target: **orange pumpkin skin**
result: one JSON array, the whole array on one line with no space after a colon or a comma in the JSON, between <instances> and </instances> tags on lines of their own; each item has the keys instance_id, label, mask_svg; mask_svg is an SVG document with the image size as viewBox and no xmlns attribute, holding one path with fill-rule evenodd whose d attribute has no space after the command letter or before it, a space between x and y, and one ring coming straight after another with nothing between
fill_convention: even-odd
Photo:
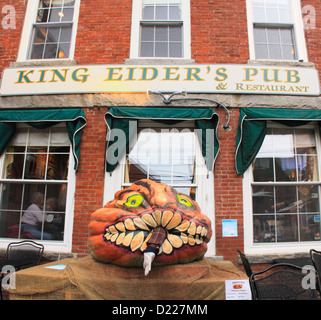
<instances>
[{"instance_id":1,"label":"orange pumpkin skin","mask_svg":"<svg viewBox=\"0 0 321 320\"><path fill-rule=\"evenodd\" d=\"M165 228L167 236L154 260L153 265L164 265L180 263L186 263L201 259L207 250L207 246L212 234L210 219L201 213L198 204L187 196L176 192L176 190L163 183L158 183L151 180L143 179L134 183L128 188L116 192L115 198L107 203L104 207L99 209L92 214L89 229L88 247L93 257L100 261L128 267L141 267L143 263L143 254L153 229L158 226Z\"/></svg>"}]
</instances>

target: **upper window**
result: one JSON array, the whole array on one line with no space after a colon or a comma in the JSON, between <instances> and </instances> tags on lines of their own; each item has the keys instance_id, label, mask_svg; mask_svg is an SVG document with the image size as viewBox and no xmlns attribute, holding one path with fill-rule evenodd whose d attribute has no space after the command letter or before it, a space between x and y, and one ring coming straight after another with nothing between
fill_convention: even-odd
<instances>
[{"instance_id":1,"label":"upper window","mask_svg":"<svg viewBox=\"0 0 321 320\"><path fill-rule=\"evenodd\" d=\"M131 49L131 58L190 58L189 47L189 19L189 0L140 0L133 3L133 11Z\"/></svg>"},{"instance_id":2,"label":"upper window","mask_svg":"<svg viewBox=\"0 0 321 320\"><path fill-rule=\"evenodd\" d=\"M251 53L251 58L259 59L280 60L297 60L306 59L302 19L300 15L301 10L298 2L287 0L248 0L248 13L249 29Z\"/></svg>"},{"instance_id":3,"label":"upper window","mask_svg":"<svg viewBox=\"0 0 321 320\"><path fill-rule=\"evenodd\" d=\"M20 60L31 59L68 59L72 58L73 54L76 29L76 24L78 13L79 0L35 0L29 2L23 34L19 56ZM26 37L24 40L24 34Z\"/></svg>"}]
</instances>

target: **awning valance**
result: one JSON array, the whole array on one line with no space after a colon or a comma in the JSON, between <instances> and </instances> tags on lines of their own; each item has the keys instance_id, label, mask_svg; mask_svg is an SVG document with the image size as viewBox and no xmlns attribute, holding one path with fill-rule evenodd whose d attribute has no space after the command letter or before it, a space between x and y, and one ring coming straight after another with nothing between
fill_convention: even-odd
<instances>
[{"instance_id":1,"label":"awning valance","mask_svg":"<svg viewBox=\"0 0 321 320\"><path fill-rule=\"evenodd\" d=\"M27 109L29 110L4 110L0 111L0 155L3 153L16 129L16 123L26 123L35 128L40 129L44 129L54 125L60 122L66 122L66 127L72 148L73 154L75 161L74 169L77 169L79 161L79 152L82 132L80 131L86 126L86 119L83 110L79 109L39 109L33 110Z\"/></svg>"},{"instance_id":2,"label":"awning valance","mask_svg":"<svg viewBox=\"0 0 321 320\"><path fill-rule=\"evenodd\" d=\"M216 133L218 121L218 115L210 108L162 108L158 107L154 108L146 107L112 107L105 115L105 119L108 127L107 140L106 171L111 172L116 168L119 162L115 162L115 158L120 160L128 149L133 136L130 135L130 125L137 125L137 121L141 119L148 119L167 124L173 124L187 120L195 120L196 126L200 133L199 137L202 148L202 153L207 167L209 171L213 171L214 163L219 150L219 144ZM118 137L119 129L126 135L124 141L119 141Z\"/></svg>"},{"instance_id":3,"label":"awning valance","mask_svg":"<svg viewBox=\"0 0 321 320\"><path fill-rule=\"evenodd\" d=\"M288 126L296 126L305 124L311 121L318 121L320 128L321 114L321 110L293 109L255 108L242 108L240 111L240 115L238 127L236 149L236 169L238 174L243 174L252 163L260 149L266 134L267 121L275 121Z\"/></svg>"}]
</instances>

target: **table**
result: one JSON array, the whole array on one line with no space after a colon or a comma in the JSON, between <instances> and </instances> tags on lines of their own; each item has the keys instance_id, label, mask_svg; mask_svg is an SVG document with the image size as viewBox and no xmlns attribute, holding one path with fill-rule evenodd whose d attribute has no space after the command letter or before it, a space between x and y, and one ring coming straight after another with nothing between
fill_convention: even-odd
<instances>
[{"instance_id":1,"label":"table","mask_svg":"<svg viewBox=\"0 0 321 320\"><path fill-rule=\"evenodd\" d=\"M2 272L2 270L4 266L12 266L17 270L19 270L24 267L28 266L32 266L34 263L34 261L30 259L1 259L0 262L0 275Z\"/></svg>"},{"instance_id":2,"label":"table","mask_svg":"<svg viewBox=\"0 0 321 320\"><path fill-rule=\"evenodd\" d=\"M301 268L307 265L314 265L309 257L298 257L296 258L278 258L273 260L273 263L286 263L291 264L297 266Z\"/></svg>"},{"instance_id":3,"label":"table","mask_svg":"<svg viewBox=\"0 0 321 320\"><path fill-rule=\"evenodd\" d=\"M225 280L249 279L244 272L240 271L231 261L211 261L204 259L192 263L159 267L153 267L148 276L144 276L143 268L128 268L97 262L90 256L80 258L66 259L21 270L15 273L16 279L16 289L9 289L10 300L30 299L53 300L81 299L98 300L204 300L225 300ZM54 268L58 265L63 268Z\"/></svg>"}]
</instances>

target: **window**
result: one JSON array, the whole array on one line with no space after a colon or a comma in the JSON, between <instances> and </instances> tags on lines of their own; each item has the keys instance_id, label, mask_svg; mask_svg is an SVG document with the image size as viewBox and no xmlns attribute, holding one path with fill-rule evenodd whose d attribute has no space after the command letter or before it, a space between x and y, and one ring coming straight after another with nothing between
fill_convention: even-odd
<instances>
[{"instance_id":1,"label":"window","mask_svg":"<svg viewBox=\"0 0 321 320\"><path fill-rule=\"evenodd\" d=\"M172 186L178 191L186 194L195 200L195 192L197 187L196 180L196 148L197 138L193 131L185 127L180 130L178 128L172 129L162 127L158 127L156 123L152 124L153 126L148 128L140 123L140 130L138 138L129 154L126 155L126 163L124 169L123 187L129 186L134 182L140 179L150 179L158 182L162 182Z\"/></svg>"},{"instance_id":2,"label":"window","mask_svg":"<svg viewBox=\"0 0 321 320\"><path fill-rule=\"evenodd\" d=\"M264 141L253 163L244 176L245 181L250 184L251 203L250 207L245 201L245 212L252 211L252 217L247 217L247 224L251 221L252 227L251 236L246 235L249 250L257 247L261 253L263 249L283 252L290 250L295 252L298 250L302 252L305 246L320 245L320 177L318 149L319 138L313 125L307 125L293 128L285 127L281 125L274 125L268 129Z\"/></svg>"},{"instance_id":3,"label":"window","mask_svg":"<svg viewBox=\"0 0 321 320\"><path fill-rule=\"evenodd\" d=\"M189 0L184 1L180 0L140 0L133 2L132 40L131 45L131 58L190 58L189 45L190 41L189 28L190 21L189 12Z\"/></svg>"},{"instance_id":4,"label":"window","mask_svg":"<svg viewBox=\"0 0 321 320\"><path fill-rule=\"evenodd\" d=\"M304 39L302 18L300 17L301 10L299 2L288 0L248 0L248 10L249 32L251 56L257 59L280 60L298 60L302 59L306 60L306 53Z\"/></svg>"},{"instance_id":5,"label":"window","mask_svg":"<svg viewBox=\"0 0 321 320\"><path fill-rule=\"evenodd\" d=\"M74 161L71 152L69 138L65 128L58 125L47 129L38 130L25 125L19 125L17 132L1 158L0 177L0 239L33 239L44 240L58 244L66 243L67 238L72 230L69 230L72 221L69 196L73 187L72 178Z\"/></svg>"},{"instance_id":6,"label":"window","mask_svg":"<svg viewBox=\"0 0 321 320\"><path fill-rule=\"evenodd\" d=\"M178 191L188 195L198 203L202 212L208 216L212 222L212 228L214 229L214 189L213 173L207 170L195 128L195 121L192 120L182 121L174 125L167 125L149 120L138 120L137 139L133 140L130 146L129 151L123 158L120 163L112 173L106 173L105 178L105 192L104 203L114 198L115 192L122 188L126 188L139 179L150 179L158 182L162 182L172 186ZM208 246L208 250L207 255L215 255L215 249L214 236Z\"/></svg>"},{"instance_id":7,"label":"window","mask_svg":"<svg viewBox=\"0 0 321 320\"><path fill-rule=\"evenodd\" d=\"M76 31L76 24L78 13L79 0L39 0L35 1L29 1L23 33L23 37L26 36L26 38L22 40L18 60L31 59L68 59L72 58L73 54ZM29 39L27 43L25 39Z\"/></svg>"}]
</instances>

